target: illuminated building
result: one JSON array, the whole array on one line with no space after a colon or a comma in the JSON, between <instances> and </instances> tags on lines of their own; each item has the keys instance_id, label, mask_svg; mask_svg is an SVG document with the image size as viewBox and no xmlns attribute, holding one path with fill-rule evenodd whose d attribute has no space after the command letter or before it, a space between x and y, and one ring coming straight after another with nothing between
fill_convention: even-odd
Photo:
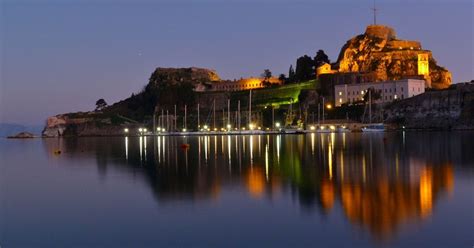
<instances>
[{"instance_id":1,"label":"illuminated building","mask_svg":"<svg viewBox=\"0 0 474 248\"><path fill-rule=\"evenodd\" d=\"M326 74L332 74L337 72L336 70L332 70L331 67L331 65L327 63L322 64L321 66L317 67L316 72L317 77L319 77L319 75Z\"/></svg>"},{"instance_id":2,"label":"illuminated building","mask_svg":"<svg viewBox=\"0 0 474 248\"><path fill-rule=\"evenodd\" d=\"M404 79L402 80L368 83L335 85L334 88L335 93L334 97L336 107L346 103L354 103L362 101L364 96L369 88L372 88L381 95L379 99L372 95L372 103L384 103L391 102L396 100L409 98L421 94L425 92L425 81L416 79Z\"/></svg>"},{"instance_id":3,"label":"illuminated building","mask_svg":"<svg viewBox=\"0 0 474 248\"><path fill-rule=\"evenodd\" d=\"M237 80L232 80L216 82L212 83L211 86L210 91L236 91L254 89L263 88L272 85L280 85L282 82L277 78L270 78L265 81L265 79L263 78L247 78L243 79Z\"/></svg>"}]
</instances>

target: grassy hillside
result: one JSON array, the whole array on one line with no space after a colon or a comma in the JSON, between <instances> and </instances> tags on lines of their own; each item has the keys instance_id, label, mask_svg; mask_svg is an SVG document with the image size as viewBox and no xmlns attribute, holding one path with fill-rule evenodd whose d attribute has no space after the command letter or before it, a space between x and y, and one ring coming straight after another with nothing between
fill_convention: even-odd
<instances>
[{"instance_id":1,"label":"grassy hillside","mask_svg":"<svg viewBox=\"0 0 474 248\"><path fill-rule=\"evenodd\" d=\"M283 105L298 102L298 96L302 90L306 90L315 89L317 82L315 79L310 81L304 82L296 84L292 84L280 86L277 86L261 89L252 90L252 105L256 107L261 107L271 105ZM230 94L231 101L234 102L240 100L244 105L248 105L249 91L237 91Z\"/></svg>"}]
</instances>

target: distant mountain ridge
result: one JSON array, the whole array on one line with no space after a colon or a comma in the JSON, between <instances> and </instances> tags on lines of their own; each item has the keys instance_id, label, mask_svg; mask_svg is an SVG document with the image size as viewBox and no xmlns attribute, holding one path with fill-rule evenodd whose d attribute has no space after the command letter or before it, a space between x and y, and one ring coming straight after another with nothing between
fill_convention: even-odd
<instances>
[{"instance_id":1,"label":"distant mountain ridge","mask_svg":"<svg viewBox=\"0 0 474 248\"><path fill-rule=\"evenodd\" d=\"M21 132L29 132L35 134L40 135L43 128L43 126L41 125L26 125L14 123L0 123L0 137L6 137L12 135L14 135Z\"/></svg>"}]
</instances>

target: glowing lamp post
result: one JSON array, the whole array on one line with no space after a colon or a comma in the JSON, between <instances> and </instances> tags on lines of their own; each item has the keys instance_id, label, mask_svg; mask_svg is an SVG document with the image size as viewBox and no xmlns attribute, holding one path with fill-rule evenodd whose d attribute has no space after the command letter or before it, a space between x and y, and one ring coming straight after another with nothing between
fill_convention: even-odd
<instances>
[{"instance_id":1,"label":"glowing lamp post","mask_svg":"<svg viewBox=\"0 0 474 248\"><path fill-rule=\"evenodd\" d=\"M255 125L251 123L250 125L249 123L249 128L250 130L254 130L255 126Z\"/></svg>"}]
</instances>

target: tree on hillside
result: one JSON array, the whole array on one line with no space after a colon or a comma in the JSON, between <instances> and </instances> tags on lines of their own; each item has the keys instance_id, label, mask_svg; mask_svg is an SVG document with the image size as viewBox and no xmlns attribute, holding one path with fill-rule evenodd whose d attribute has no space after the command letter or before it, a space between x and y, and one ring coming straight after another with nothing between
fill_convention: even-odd
<instances>
[{"instance_id":1,"label":"tree on hillside","mask_svg":"<svg viewBox=\"0 0 474 248\"><path fill-rule=\"evenodd\" d=\"M284 84L286 84L288 79L286 78L285 74L280 74L278 78L280 81L281 82Z\"/></svg>"},{"instance_id":2,"label":"tree on hillside","mask_svg":"<svg viewBox=\"0 0 474 248\"><path fill-rule=\"evenodd\" d=\"M329 58L325 53L323 50L318 50L315 57L314 58L314 64L316 68L326 63L330 64L330 62Z\"/></svg>"},{"instance_id":3,"label":"tree on hillside","mask_svg":"<svg viewBox=\"0 0 474 248\"><path fill-rule=\"evenodd\" d=\"M263 73L261 75L264 79L264 81L268 81L272 76L272 74L270 70L269 69L265 69Z\"/></svg>"},{"instance_id":4,"label":"tree on hillside","mask_svg":"<svg viewBox=\"0 0 474 248\"><path fill-rule=\"evenodd\" d=\"M307 55L305 55L297 59L295 77L295 81L299 82L306 81L310 80L315 78L315 74L314 63L313 59Z\"/></svg>"},{"instance_id":5,"label":"tree on hillside","mask_svg":"<svg viewBox=\"0 0 474 248\"><path fill-rule=\"evenodd\" d=\"M290 65L288 76L288 78L287 82L290 83L295 81L295 72L292 65Z\"/></svg>"},{"instance_id":6,"label":"tree on hillside","mask_svg":"<svg viewBox=\"0 0 474 248\"><path fill-rule=\"evenodd\" d=\"M101 110L107 106L108 105L105 100L101 98L102 99L97 100L96 103L96 109L94 110L98 111L96 110Z\"/></svg>"},{"instance_id":7,"label":"tree on hillside","mask_svg":"<svg viewBox=\"0 0 474 248\"><path fill-rule=\"evenodd\" d=\"M377 100L381 99L381 92L376 90L372 87L366 91L366 92L363 97L364 100L362 101L367 102L369 101L369 93L370 91L370 96L372 103Z\"/></svg>"}]
</instances>

